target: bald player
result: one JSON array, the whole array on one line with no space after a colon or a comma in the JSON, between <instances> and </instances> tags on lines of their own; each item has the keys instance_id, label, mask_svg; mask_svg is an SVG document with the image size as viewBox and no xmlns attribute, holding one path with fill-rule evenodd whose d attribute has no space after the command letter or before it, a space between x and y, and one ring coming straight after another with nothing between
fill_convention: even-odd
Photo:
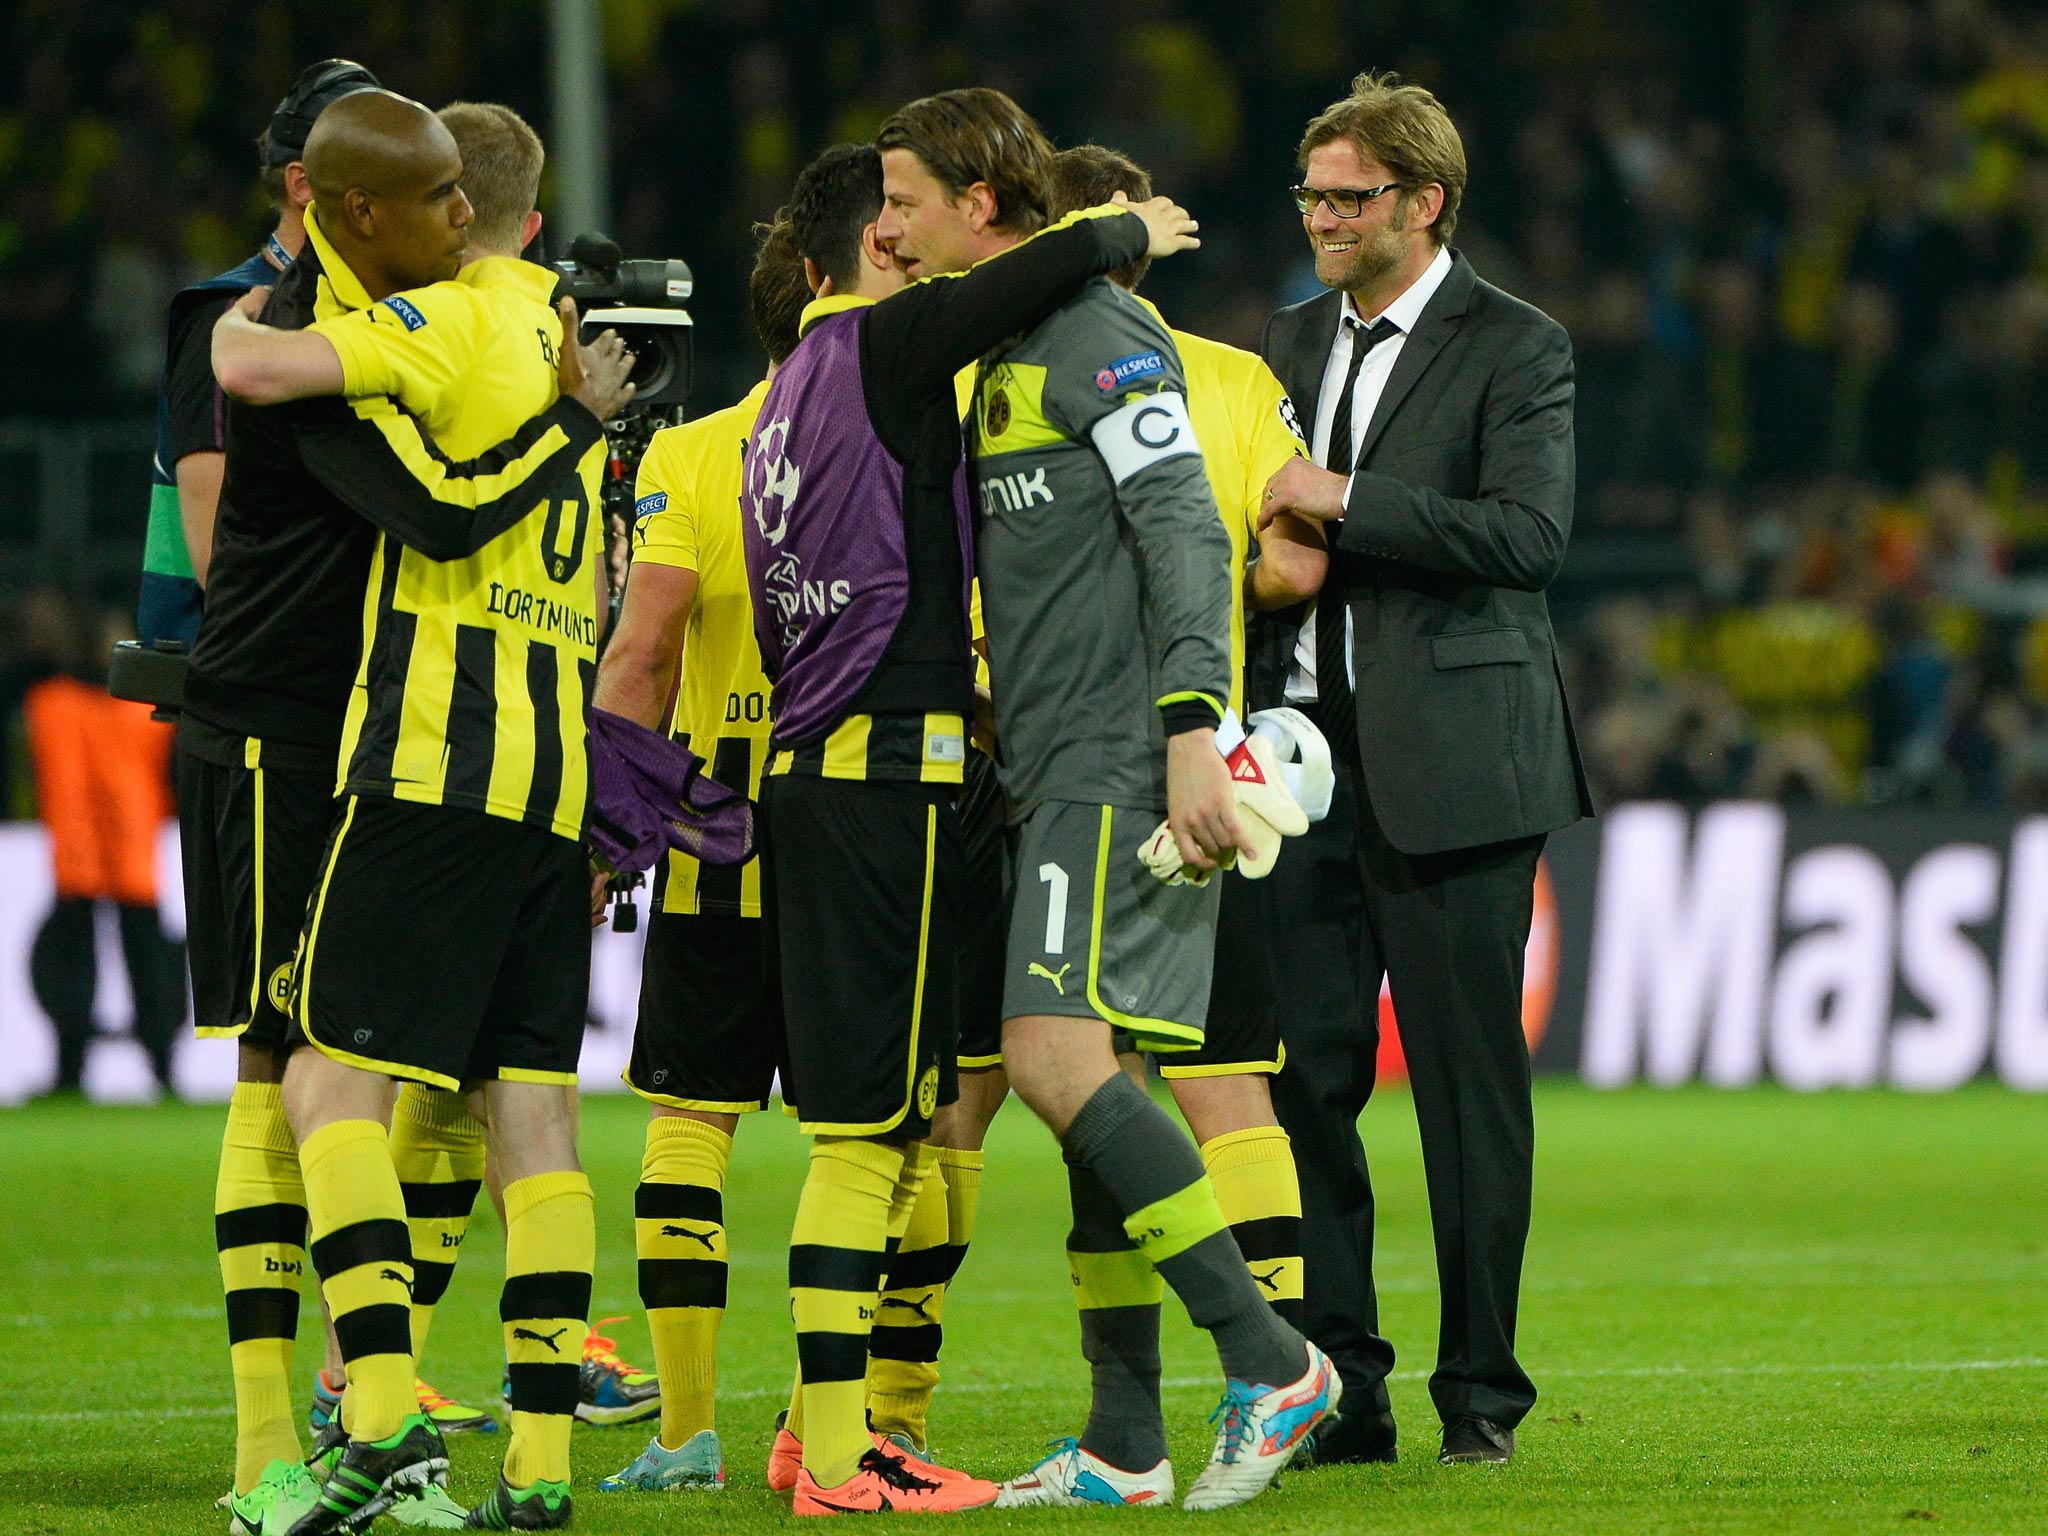
<instances>
[{"instance_id":1,"label":"bald player","mask_svg":"<svg viewBox=\"0 0 2048 1536\"><path fill-rule=\"evenodd\" d=\"M287 1011L292 958L330 820L340 739L357 661L361 603L379 528L447 557L470 553L540 498L568 487L618 393L617 362L573 346L563 349L562 398L496 447L424 484L407 464L429 450L420 430L391 405L367 418L337 399L258 408L232 400L207 606L192 655L179 747L196 759L194 803L184 808L186 906L219 925L246 1018L214 1206L242 1441L264 1459L238 1453L233 1528L279 1532L316 1507L319 1487L300 1462L289 1383L300 1274L305 1268L308 1195L279 1087L296 1034ZM425 282L453 273L470 213L446 131L415 103L367 91L330 106L312 129L303 159L317 199L307 218L309 245L268 298L264 319L292 328ZM361 1350L366 1330L350 1324L340 1336ZM315 1265L345 1249L314 1245Z\"/></svg>"},{"instance_id":2,"label":"bald player","mask_svg":"<svg viewBox=\"0 0 2048 1536\"><path fill-rule=\"evenodd\" d=\"M575 1071L587 1008L589 893L583 840L590 802L587 714L605 580L599 489L604 446L586 435L573 479L536 497L529 486L504 493L511 515L469 550L445 553L397 528L380 526L359 597L364 648L340 744L341 790L292 977L295 1020L314 1048L294 1055L283 1080L285 1109L301 1149L315 1260L349 1367L349 1441L298 1535L356 1528L446 1469L437 1434L416 1408L407 1321L416 1285L401 1182L380 1119L391 1079L467 1096L504 1183L507 1270L501 1299L512 1427L499 1486L467 1523L483 1528L554 1529L570 1523L569 1448L594 1265L594 1201L575 1148ZM393 443L423 485L512 430L516 452L538 456L563 435L558 425L520 426L557 395L556 272L518 260L543 162L538 137L506 107L466 107L465 138L501 184L468 232L483 254L451 280L376 299L342 280L349 252L378 242L424 262L452 245L442 200L466 171L448 127L398 97L366 95L342 102L338 125L366 175L420 167L382 207L374 186L328 187L320 127L307 148L316 194L308 240L327 265L336 311L322 311L312 330L335 351L352 412L375 422L383 389L432 433L432 444ZM417 126L421 142L410 162L388 152Z\"/></svg>"}]
</instances>

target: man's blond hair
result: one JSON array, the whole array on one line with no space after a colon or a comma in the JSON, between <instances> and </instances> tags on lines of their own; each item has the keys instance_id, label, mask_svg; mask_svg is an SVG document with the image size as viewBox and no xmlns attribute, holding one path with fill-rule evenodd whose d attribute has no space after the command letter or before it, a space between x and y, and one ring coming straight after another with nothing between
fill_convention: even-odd
<instances>
[{"instance_id":1,"label":"man's blond hair","mask_svg":"<svg viewBox=\"0 0 2048 1536\"><path fill-rule=\"evenodd\" d=\"M455 102L437 113L456 141L463 164L460 184L475 211L470 233L473 242L502 252L519 249L525 217L536 207L544 159L543 143L530 125L512 108L496 103Z\"/></svg>"},{"instance_id":2,"label":"man's blond hair","mask_svg":"<svg viewBox=\"0 0 2048 1536\"><path fill-rule=\"evenodd\" d=\"M1437 97L1421 86L1403 83L1397 74L1365 71L1354 77L1349 94L1328 107L1307 126L1298 151L1298 166L1305 171L1310 153L1333 142L1348 141L1362 154L1381 163L1400 185L1399 206L1403 211L1415 192L1432 182L1443 187L1443 205L1430 231L1439 247L1448 243L1454 231L1468 171L1461 137Z\"/></svg>"}]
</instances>

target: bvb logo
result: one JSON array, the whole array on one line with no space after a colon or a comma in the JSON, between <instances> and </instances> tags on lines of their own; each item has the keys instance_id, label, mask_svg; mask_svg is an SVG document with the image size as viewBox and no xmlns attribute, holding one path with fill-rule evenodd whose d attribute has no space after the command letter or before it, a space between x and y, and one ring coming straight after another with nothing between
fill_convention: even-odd
<instances>
[{"instance_id":1,"label":"bvb logo","mask_svg":"<svg viewBox=\"0 0 2048 1536\"><path fill-rule=\"evenodd\" d=\"M919 1081L917 1089L917 1107L920 1118L929 1120L936 1111L939 1082L939 1070L935 1064L926 1069Z\"/></svg>"},{"instance_id":2,"label":"bvb logo","mask_svg":"<svg viewBox=\"0 0 2048 1536\"><path fill-rule=\"evenodd\" d=\"M1011 421L1011 407L1005 390L998 386L990 395L987 410L987 432L992 437L1000 437L1005 434Z\"/></svg>"},{"instance_id":3,"label":"bvb logo","mask_svg":"<svg viewBox=\"0 0 2048 1536\"><path fill-rule=\"evenodd\" d=\"M275 969L268 980L266 991L271 1006L279 1013L290 1012L289 1006L292 974L292 962L286 962Z\"/></svg>"}]
</instances>

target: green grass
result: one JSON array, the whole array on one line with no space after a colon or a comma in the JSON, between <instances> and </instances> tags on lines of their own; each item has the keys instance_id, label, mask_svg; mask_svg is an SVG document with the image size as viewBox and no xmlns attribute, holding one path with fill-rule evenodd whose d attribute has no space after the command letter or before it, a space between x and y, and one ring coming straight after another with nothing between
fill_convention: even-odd
<instances>
[{"instance_id":1,"label":"green grass","mask_svg":"<svg viewBox=\"0 0 2048 1536\"><path fill-rule=\"evenodd\" d=\"M1379 1279L1387 1329L1403 1356L1392 1390L1404 1438L1400 1465L1299 1475L1242 1511L1206 1518L1217 1529L1301 1532L1829 1532L2042 1530L2048 1418L2048 1104L1983 1087L1945 1096L1596 1092L1548 1084L1539 1090L1537 1212L1523 1292L1521 1352L1542 1393L1510 1468L1439 1470L1424 1378L1434 1350L1435 1277L1411 1104L1391 1093L1365 1119L1381 1198ZM232 1418L209 1217L219 1109L105 1110L68 1105L0 1116L0 1532L219 1532L226 1523L210 1506L230 1475ZM1026 1466L1043 1438L1078 1427L1085 1397L1061 1249L1065 1184L1050 1140L1013 1102L995 1126L978 1240L948 1311L947 1375L932 1418L936 1444L957 1464L1000 1478ZM800 1137L779 1114L743 1127L727 1202L735 1257L720 1409L730 1484L724 1495L606 1496L579 1491L578 1528L593 1532L773 1531L790 1518L760 1482L770 1422L792 1368L781 1252L803 1163ZM497 1385L499 1234L486 1213L433 1330L427 1374L451 1394L488 1398ZM637 1312L629 1212L642 1135L638 1105L609 1098L586 1106L585 1154L600 1195L598 1313ZM1184 1487L1205 1457L1215 1358L1170 1304L1165 1355L1174 1456ZM647 1429L577 1430L578 1489L631 1459ZM503 1437L456 1440L454 1490L467 1499L488 1488ZM1069 1529L1116 1516L984 1512L962 1517L979 1529ZM300 1371L315 1363L317 1310L306 1306ZM649 1358L638 1320L618 1330L627 1358Z\"/></svg>"}]
</instances>

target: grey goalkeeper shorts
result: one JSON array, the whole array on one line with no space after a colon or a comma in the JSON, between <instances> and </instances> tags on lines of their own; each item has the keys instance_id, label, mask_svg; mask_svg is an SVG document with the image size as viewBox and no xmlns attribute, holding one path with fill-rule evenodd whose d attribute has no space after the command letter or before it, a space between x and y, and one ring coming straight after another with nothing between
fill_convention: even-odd
<instances>
[{"instance_id":1,"label":"grey goalkeeper shorts","mask_svg":"<svg viewBox=\"0 0 2048 1536\"><path fill-rule=\"evenodd\" d=\"M1160 811L1047 800L1032 809L1017 829L1014 880L1003 990L1003 1018L1044 1015L1098 1018L1133 1037L1140 1049L1164 1052L1191 1050L1202 1045L1208 1013L1221 889L1220 879L1203 888L1163 885L1140 861L1137 852L1162 819Z\"/></svg>"}]
</instances>

